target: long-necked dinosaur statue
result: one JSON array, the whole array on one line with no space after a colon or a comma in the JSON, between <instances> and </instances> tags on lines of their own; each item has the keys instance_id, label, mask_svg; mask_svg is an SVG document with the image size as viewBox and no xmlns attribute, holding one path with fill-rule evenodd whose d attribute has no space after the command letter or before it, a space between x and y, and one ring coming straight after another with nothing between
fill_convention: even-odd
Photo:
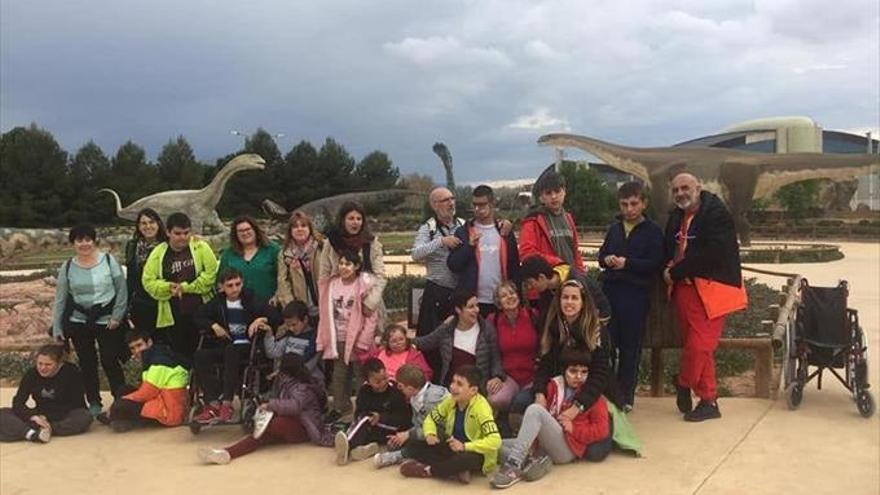
<instances>
[{"instance_id":1,"label":"long-necked dinosaur statue","mask_svg":"<svg viewBox=\"0 0 880 495\"><path fill-rule=\"evenodd\" d=\"M735 219L742 244L750 245L750 227L746 217L754 199L768 197L785 185L809 179L849 180L870 172L873 167L880 166L880 155L827 153L792 153L786 154L762 153L711 147L662 147L644 148L624 146L584 136L557 133L540 136L537 144L558 147L572 147L584 150L601 159L611 167L639 178L650 190L650 198L662 223L671 205L667 184L671 174L686 168L703 182L704 188L718 194L725 200Z\"/></svg>"},{"instance_id":2,"label":"long-necked dinosaur statue","mask_svg":"<svg viewBox=\"0 0 880 495\"><path fill-rule=\"evenodd\" d=\"M339 209L345 201L358 201L366 207L382 202L413 195L425 197L425 192L403 189L383 189L385 190L345 193L315 200L298 207L297 210L303 211L311 217L316 228L323 231L332 224ZM263 210L271 219L281 222L286 222L290 213L286 208L269 199L264 199L261 206Z\"/></svg>"},{"instance_id":3,"label":"long-necked dinosaur statue","mask_svg":"<svg viewBox=\"0 0 880 495\"><path fill-rule=\"evenodd\" d=\"M436 142L432 148L434 152L440 159L446 175L446 186L450 191L455 192L456 188L453 172L453 163L451 154L447 146L441 142Z\"/></svg>"},{"instance_id":4,"label":"long-necked dinosaur statue","mask_svg":"<svg viewBox=\"0 0 880 495\"><path fill-rule=\"evenodd\" d=\"M117 217L133 221L137 221L137 213L144 208L152 208L163 218L174 212L183 212L189 216L193 224L193 233L206 233L206 227L216 232L226 230L215 209L223 194L226 184L233 175L239 172L247 170L261 170L265 168L265 161L260 155L250 153L237 155L221 169L208 185L198 190L175 190L160 192L139 199L125 207L121 206L121 201L117 193L111 189L102 189L98 192L108 192L115 197Z\"/></svg>"}]
</instances>

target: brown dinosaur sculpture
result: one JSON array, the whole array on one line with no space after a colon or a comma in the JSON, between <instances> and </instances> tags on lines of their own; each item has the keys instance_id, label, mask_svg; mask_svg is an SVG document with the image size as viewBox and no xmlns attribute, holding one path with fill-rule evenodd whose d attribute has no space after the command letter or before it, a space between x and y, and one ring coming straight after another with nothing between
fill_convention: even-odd
<instances>
[{"instance_id":1,"label":"brown dinosaur sculpture","mask_svg":"<svg viewBox=\"0 0 880 495\"><path fill-rule=\"evenodd\" d=\"M598 157L611 167L639 178L647 187L656 212L664 217L672 205L666 185L674 173L685 168L702 181L704 188L719 195L725 200L735 219L742 244L750 245L750 227L746 217L754 199L768 197L785 185L809 179L827 178L837 181L849 180L870 172L872 168L880 166L880 155L863 154L815 153L794 153L784 154L760 153L712 147L660 147L644 148L624 146L584 136L557 133L540 136L538 145L578 148ZM665 217L658 220L665 223Z\"/></svg>"}]
</instances>

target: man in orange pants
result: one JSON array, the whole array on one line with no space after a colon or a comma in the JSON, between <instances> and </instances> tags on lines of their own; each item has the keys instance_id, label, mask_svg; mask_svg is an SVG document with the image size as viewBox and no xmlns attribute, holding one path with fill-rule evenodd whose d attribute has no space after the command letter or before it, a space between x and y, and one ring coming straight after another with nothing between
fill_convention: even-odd
<instances>
[{"instance_id":1,"label":"man in orange pants","mask_svg":"<svg viewBox=\"0 0 880 495\"><path fill-rule=\"evenodd\" d=\"M690 173L678 173L671 181L672 196L676 207L668 219L665 236L667 266L664 272L664 279L669 287L682 333L683 343L679 374L676 379L677 405L685 420L695 422L721 417L717 399L714 352L717 347L727 313L746 308L747 302L742 283L739 251L733 218L719 197L702 189L699 181ZM701 399L695 409L692 403L691 390Z\"/></svg>"}]
</instances>

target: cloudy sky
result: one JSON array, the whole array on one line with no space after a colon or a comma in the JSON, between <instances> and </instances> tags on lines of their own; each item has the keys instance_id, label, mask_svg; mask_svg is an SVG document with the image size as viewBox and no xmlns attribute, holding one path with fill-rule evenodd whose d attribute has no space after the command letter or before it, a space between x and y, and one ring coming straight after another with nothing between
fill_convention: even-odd
<instances>
[{"instance_id":1,"label":"cloudy sky","mask_svg":"<svg viewBox=\"0 0 880 495\"><path fill-rule=\"evenodd\" d=\"M229 133L233 128L248 133L259 127L286 135L278 141L284 153L303 138L319 144L327 135L338 139L358 158L376 148L388 152L401 171L427 173L440 180L444 174L430 147L438 139L450 146L460 182L532 176L553 158L553 151L535 146L540 134L562 130L634 145L665 145L713 133L741 120L782 115L807 115L828 129L868 130L880 126L880 17L877 0L779 0L553 1L513 0L259 1L40 1L0 0L0 126L2 131L33 122L50 130L69 152L92 138L110 155L128 138L144 146L152 159L169 138L184 134L202 160L211 161L239 148L241 139Z\"/></svg>"}]
</instances>

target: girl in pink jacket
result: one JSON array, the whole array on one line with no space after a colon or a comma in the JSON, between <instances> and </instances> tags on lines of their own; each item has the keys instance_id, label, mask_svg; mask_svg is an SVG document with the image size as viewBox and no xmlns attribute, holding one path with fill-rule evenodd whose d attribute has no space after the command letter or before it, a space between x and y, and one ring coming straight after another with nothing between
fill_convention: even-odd
<instances>
[{"instance_id":1,"label":"girl in pink jacket","mask_svg":"<svg viewBox=\"0 0 880 495\"><path fill-rule=\"evenodd\" d=\"M374 352L377 317L376 312L365 312L364 300L374 282L373 275L361 271L362 261L359 253L347 249L340 252L337 272L328 278L322 279L319 284L319 320L317 340L317 349L324 359L334 361L330 389L333 399L333 409L338 417L344 417L352 411L351 397L352 393L352 380L359 385L362 381L361 365Z\"/></svg>"}]
</instances>

